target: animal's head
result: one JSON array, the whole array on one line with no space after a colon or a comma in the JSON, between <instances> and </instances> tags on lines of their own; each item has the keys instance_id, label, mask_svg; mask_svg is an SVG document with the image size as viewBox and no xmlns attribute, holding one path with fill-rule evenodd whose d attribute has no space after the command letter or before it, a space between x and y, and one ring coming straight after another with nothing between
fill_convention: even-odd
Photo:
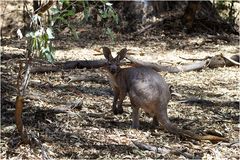
<instances>
[{"instance_id":1,"label":"animal's head","mask_svg":"<svg viewBox=\"0 0 240 160\"><path fill-rule=\"evenodd\" d=\"M107 47L102 47L103 51L103 53L105 57L107 60L107 69L111 72L109 73L113 74L117 73L120 69L120 61L125 58L125 57L127 53L127 49L125 48L121 50L118 53L117 51L117 55L114 59L109 48Z\"/></svg>"}]
</instances>

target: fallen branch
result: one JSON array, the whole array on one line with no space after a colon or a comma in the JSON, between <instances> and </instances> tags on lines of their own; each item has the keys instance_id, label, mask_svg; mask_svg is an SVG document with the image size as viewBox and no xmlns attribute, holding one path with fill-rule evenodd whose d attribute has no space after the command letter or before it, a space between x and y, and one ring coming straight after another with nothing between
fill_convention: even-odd
<instances>
[{"instance_id":1,"label":"fallen branch","mask_svg":"<svg viewBox=\"0 0 240 160\"><path fill-rule=\"evenodd\" d=\"M200 60L202 61L198 61L191 64L182 65L178 66L171 66L163 65L155 63L141 61L136 59L131 56L127 55L126 58L131 62L129 66L144 66L152 68L158 72L162 72L163 71L171 73L194 71L203 69L207 67L212 68L214 68L226 66L240 65L239 59L240 55L233 55L233 56L229 58L223 55L218 55L211 57L206 57L203 59L186 59L189 60ZM85 68L89 69L96 68L104 67L106 64L106 60L82 60L78 61L75 61L59 62L52 64L46 64L45 66L35 67L31 69L31 73L39 73L52 72L56 72L69 69L77 69L75 68L81 69ZM126 64L126 62L123 63ZM182 58L185 59L187 58Z\"/></svg>"},{"instance_id":2,"label":"fallen branch","mask_svg":"<svg viewBox=\"0 0 240 160\"><path fill-rule=\"evenodd\" d=\"M77 69L75 68L81 69L85 68L89 69L94 68L98 68L102 67L106 64L106 60L89 60L91 61L85 60L81 60L83 61L75 61L59 62L52 65L48 65L39 67L40 66L32 68L31 73L39 73L52 72L56 72L69 69Z\"/></svg>"},{"instance_id":3,"label":"fallen branch","mask_svg":"<svg viewBox=\"0 0 240 160\"><path fill-rule=\"evenodd\" d=\"M191 97L193 98L189 98L184 100L177 101L180 103L185 103L192 104L194 103L208 106L219 105L229 106L233 107L237 109L239 109L239 101L214 101L210 100L202 99L195 97Z\"/></svg>"},{"instance_id":4,"label":"fallen branch","mask_svg":"<svg viewBox=\"0 0 240 160\"><path fill-rule=\"evenodd\" d=\"M180 57L182 56L178 57L185 60L197 61L201 61L206 60L212 58L211 56L207 56L204 58L190 58Z\"/></svg>"},{"instance_id":5,"label":"fallen branch","mask_svg":"<svg viewBox=\"0 0 240 160\"><path fill-rule=\"evenodd\" d=\"M153 27L156 27L156 24L152 24L148 25L145 27L133 33L133 36L136 36L141 34L147 30L148 30Z\"/></svg>"},{"instance_id":6,"label":"fallen branch","mask_svg":"<svg viewBox=\"0 0 240 160\"><path fill-rule=\"evenodd\" d=\"M225 56L222 54L220 55L225 59L226 65L227 66L240 65L240 55L236 55L238 54L232 56L229 58Z\"/></svg>"},{"instance_id":7,"label":"fallen branch","mask_svg":"<svg viewBox=\"0 0 240 160\"><path fill-rule=\"evenodd\" d=\"M160 147L156 147L151 145L140 142L134 141L132 141L134 145L138 147L139 149L144 150L153 151L157 153L159 153L165 155L170 153L171 154L177 155L177 156L181 155L187 158L192 159L198 159L202 157L196 157L188 153L184 152L180 150L175 150L168 147L165 147L165 146L161 148Z\"/></svg>"},{"instance_id":8,"label":"fallen branch","mask_svg":"<svg viewBox=\"0 0 240 160\"><path fill-rule=\"evenodd\" d=\"M130 56L126 56L127 59L131 61L131 62L137 66L144 66L152 68L157 71L159 72L164 71L171 73L186 72L190 71L197 70L204 68L208 63L208 61L202 61L191 64L175 67L174 66L170 66L160 65L155 63L145 62L138 60Z\"/></svg>"},{"instance_id":9,"label":"fallen branch","mask_svg":"<svg viewBox=\"0 0 240 160\"><path fill-rule=\"evenodd\" d=\"M190 126L192 126L190 125L198 121L198 119L194 119L194 120L188 122L183 125L182 128L186 128L185 129Z\"/></svg>"},{"instance_id":10,"label":"fallen branch","mask_svg":"<svg viewBox=\"0 0 240 160\"><path fill-rule=\"evenodd\" d=\"M68 76L69 80L68 83L77 81L81 81L90 82L88 81L92 82L105 84L109 83L109 81L99 77L89 76L91 77L81 76Z\"/></svg>"},{"instance_id":11,"label":"fallen branch","mask_svg":"<svg viewBox=\"0 0 240 160\"><path fill-rule=\"evenodd\" d=\"M185 60L193 60L193 61L197 60L204 61L208 61L207 67L208 66L210 68L214 68L228 66L240 65L240 55L237 54L230 57L230 58L222 54L218 55L216 55L212 57L210 56L204 57L206 58L198 59L189 58L179 57Z\"/></svg>"},{"instance_id":12,"label":"fallen branch","mask_svg":"<svg viewBox=\"0 0 240 160\"><path fill-rule=\"evenodd\" d=\"M240 57L240 55L233 55L233 56L229 58L223 55L218 55L211 57L205 57L202 61L194 62L195 63L179 66L169 66L161 65L156 63L144 62L140 60L138 60L132 57L127 55L126 58L130 61L136 66L144 66L152 68L157 71L159 72L163 71L171 73L185 72L198 70L203 69L207 67L212 68L222 67L227 66L240 65L239 61ZM198 58L197 60L199 60Z\"/></svg>"}]
</instances>

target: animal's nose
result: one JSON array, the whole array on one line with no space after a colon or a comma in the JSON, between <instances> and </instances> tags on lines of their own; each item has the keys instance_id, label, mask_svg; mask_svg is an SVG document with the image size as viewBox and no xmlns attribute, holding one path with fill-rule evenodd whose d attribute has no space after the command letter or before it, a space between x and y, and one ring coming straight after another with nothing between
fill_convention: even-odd
<instances>
[{"instance_id":1,"label":"animal's nose","mask_svg":"<svg viewBox=\"0 0 240 160\"><path fill-rule=\"evenodd\" d=\"M112 74L117 72L117 66L111 66L110 69L110 71Z\"/></svg>"},{"instance_id":2,"label":"animal's nose","mask_svg":"<svg viewBox=\"0 0 240 160\"><path fill-rule=\"evenodd\" d=\"M111 68L110 71L112 74L116 73L117 72L117 68Z\"/></svg>"}]
</instances>

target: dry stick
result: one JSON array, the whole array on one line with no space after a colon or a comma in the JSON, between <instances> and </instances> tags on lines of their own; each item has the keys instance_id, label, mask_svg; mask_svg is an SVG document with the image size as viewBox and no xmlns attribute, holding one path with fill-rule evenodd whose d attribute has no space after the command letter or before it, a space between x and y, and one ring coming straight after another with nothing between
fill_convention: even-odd
<instances>
[{"instance_id":1,"label":"dry stick","mask_svg":"<svg viewBox=\"0 0 240 160\"><path fill-rule=\"evenodd\" d=\"M235 141L231 143L230 142L229 147L231 147L232 145L239 144L240 146L240 141Z\"/></svg>"},{"instance_id":2,"label":"dry stick","mask_svg":"<svg viewBox=\"0 0 240 160\"><path fill-rule=\"evenodd\" d=\"M26 130L25 131L24 126L22 120L22 112L24 105L24 99L25 91L27 87L29 81L30 73L30 59L27 64L26 62L26 70L23 80L21 77L22 67L22 63L20 63L20 67L19 72L17 84L18 89L18 93L17 94L15 108L16 108L15 113L16 126L19 133L20 133L23 143L27 143L29 142L29 138L28 138ZM22 80L21 85L20 87L20 80Z\"/></svg>"},{"instance_id":3,"label":"dry stick","mask_svg":"<svg viewBox=\"0 0 240 160\"><path fill-rule=\"evenodd\" d=\"M22 112L24 105L24 100L25 92L29 82L30 76L31 62L32 58L31 55L30 43L28 42L26 57L27 60L25 64L25 71L23 80L21 76L22 72L22 64L20 61L20 66L19 71L17 83L17 91L16 104L15 109L16 107L15 113L16 125L17 129L21 136L22 142L26 144L27 143L29 143L29 139L26 131L23 124L22 119ZM21 81L21 86L20 83L20 79Z\"/></svg>"},{"instance_id":4,"label":"dry stick","mask_svg":"<svg viewBox=\"0 0 240 160\"><path fill-rule=\"evenodd\" d=\"M213 58L212 56L206 56L205 58L199 59L195 58L197 59L193 58L185 58L180 56L181 59L188 60L193 60L193 61L197 60L200 61L198 60L202 61L203 60L207 60ZM232 60L232 57L229 58L222 54L220 56L229 61L233 64L236 65L240 65L240 63L239 62L234 60L233 58ZM239 55L232 55L235 56L239 56L240 57Z\"/></svg>"},{"instance_id":5,"label":"dry stick","mask_svg":"<svg viewBox=\"0 0 240 160\"><path fill-rule=\"evenodd\" d=\"M30 132L31 136L31 137L37 145L41 148L42 158L43 160L47 160L50 159L47 153L47 150L46 149L38 139L36 135L34 133Z\"/></svg>"},{"instance_id":6,"label":"dry stick","mask_svg":"<svg viewBox=\"0 0 240 160\"><path fill-rule=\"evenodd\" d=\"M167 154L170 153L176 155L182 155L187 158L192 159L201 158L199 157L195 157L192 155L188 153L184 153L183 151L179 150L175 150L168 147L165 147L165 146L161 148L160 147L156 147L151 145L140 142L134 141L132 141L134 145L138 147L139 149L152 151L163 154Z\"/></svg>"},{"instance_id":7,"label":"dry stick","mask_svg":"<svg viewBox=\"0 0 240 160\"><path fill-rule=\"evenodd\" d=\"M25 95L25 92L29 82L30 76L30 71L31 67L30 63L31 60L30 57L26 64L26 69L24 77L22 84L20 88L20 93L21 95Z\"/></svg>"},{"instance_id":8,"label":"dry stick","mask_svg":"<svg viewBox=\"0 0 240 160\"><path fill-rule=\"evenodd\" d=\"M137 31L132 35L134 36L139 35L144 32L144 31L149 29L150 28L156 26L156 24L151 24L149 25L148 25L145 27Z\"/></svg>"},{"instance_id":9,"label":"dry stick","mask_svg":"<svg viewBox=\"0 0 240 160\"><path fill-rule=\"evenodd\" d=\"M138 60L132 57L127 55L127 56L125 57L133 63L140 66L146 66L151 68L157 71L157 72L166 71L170 73L186 72L195 70L199 70L205 68L208 63L207 59L206 61L202 61L186 65L176 67L172 66L168 66L160 65L155 63L145 62Z\"/></svg>"},{"instance_id":10,"label":"dry stick","mask_svg":"<svg viewBox=\"0 0 240 160\"><path fill-rule=\"evenodd\" d=\"M212 58L211 56L206 56L206 57L201 59L195 58L187 58L179 56L179 58L186 60L199 61L206 60Z\"/></svg>"},{"instance_id":11,"label":"dry stick","mask_svg":"<svg viewBox=\"0 0 240 160\"><path fill-rule=\"evenodd\" d=\"M240 65L240 63L236 61L231 58L226 57L225 55L221 54L221 56L225 59L226 59L232 63L236 65ZM239 56L240 58L240 55L236 55Z\"/></svg>"},{"instance_id":12,"label":"dry stick","mask_svg":"<svg viewBox=\"0 0 240 160\"><path fill-rule=\"evenodd\" d=\"M24 128L23 127L22 116L21 118L22 114L22 113L24 102L23 96L21 95L20 88L20 80L22 79L21 75L22 71L22 63L19 64L19 69L17 83L17 95L15 105L15 117L16 125L17 129L20 134L22 138L22 141L26 142L27 141L23 135L24 135L23 132Z\"/></svg>"},{"instance_id":13,"label":"dry stick","mask_svg":"<svg viewBox=\"0 0 240 160\"><path fill-rule=\"evenodd\" d=\"M49 2L37 9L34 13L34 14L43 13L49 9L53 4L53 0L49 0Z\"/></svg>"},{"instance_id":14,"label":"dry stick","mask_svg":"<svg viewBox=\"0 0 240 160\"><path fill-rule=\"evenodd\" d=\"M80 76L69 76L69 80L68 83L78 81L87 81L85 82L89 81L93 82L100 83L104 84L109 83L107 80L94 77L90 77Z\"/></svg>"},{"instance_id":15,"label":"dry stick","mask_svg":"<svg viewBox=\"0 0 240 160\"><path fill-rule=\"evenodd\" d=\"M192 126L190 125L194 123L199 120L197 119L193 119L195 120L190 121L182 126L182 128L184 128L188 126Z\"/></svg>"},{"instance_id":16,"label":"dry stick","mask_svg":"<svg viewBox=\"0 0 240 160\"><path fill-rule=\"evenodd\" d=\"M106 64L106 60L80 60L78 61L74 61L60 62L56 63L53 65L48 66L34 67L35 68L31 69L31 73L39 73L52 72L56 72L69 69L73 69L80 68L78 69L88 68L86 69L98 68L102 67Z\"/></svg>"}]
</instances>

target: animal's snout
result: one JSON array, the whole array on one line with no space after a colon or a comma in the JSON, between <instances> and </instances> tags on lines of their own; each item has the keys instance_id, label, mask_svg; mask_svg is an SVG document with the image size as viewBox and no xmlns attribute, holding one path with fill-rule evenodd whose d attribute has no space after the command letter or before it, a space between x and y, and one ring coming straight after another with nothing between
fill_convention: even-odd
<instances>
[{"instance_id":1,"label":"animal's snout","mask_svg":"<svg viewBox=\"0 0 240 160\"><path fill-rule=\"evenodd\" d=\"M118 68L118 66L116 65L111 65L109 69L109 71L113 74L117 72Z\"/></svg>"}]
</instances>

